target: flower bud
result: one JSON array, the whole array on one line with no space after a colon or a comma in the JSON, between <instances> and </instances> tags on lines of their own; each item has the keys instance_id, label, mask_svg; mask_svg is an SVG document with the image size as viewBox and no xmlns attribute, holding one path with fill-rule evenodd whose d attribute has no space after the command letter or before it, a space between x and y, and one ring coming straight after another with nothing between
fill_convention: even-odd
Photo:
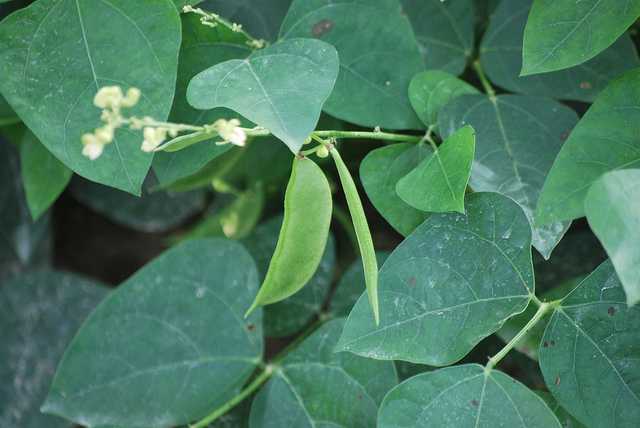
<instances>
[{"instance_id":1,"label":"flower bud","mask_svg":"<svg viewBox=\"0 0 640 428\"><path fill-rule=\"evenodd\" d=\"M319 158L325 158L329 156L329 152L328 148L324 145L323 145L317 149L316 154Z\"/></svg>"},{"instance_id":2,"label":"flower bud","mask_svg":"<svg viewBox=\"0 0 640 428\"><path fill-rule=\"evenodd\" d=\"M91 160L95 160L102 155L104 148L104 144L93 134L84 134L81 138L84 146L82 152L83 155L87 157Z\"/></svg>"},{"instance_id":3,"label":"flower bud","mask_svg":"<svg viewBox=\"0 0 640 428\"><path fill-rule=\"evenodd\" d=\"M127 94L126 95L123 99L121 103L122 107L132 107L136 105L139 101L141 96L141 90L135 87L132 87L127 90Z\"/></svg>"},{"instance_id":4,"label":"flower bud","mask_svg":"<svg viewBox=\"0 0 640 428\"><path fill-rule=\"evenodd\" d=\"M114 129L113 127L109 125L105 125L105 126L99 128L95 130L95 137L103 144L107 144L112 142L114 137Z\"/></svg>"},{"instance_id":5,"label":"flower bud","mask_svg":"<svg viewBox=\"0 0 640 428\"><path fill-rule=\"evenodd\" d=\"M106 86L99 89L94 98L94 105L100 108L116 108L120 106L124 97L122 91L122 89L118 86Z\"/></svg>"}]
</instances>

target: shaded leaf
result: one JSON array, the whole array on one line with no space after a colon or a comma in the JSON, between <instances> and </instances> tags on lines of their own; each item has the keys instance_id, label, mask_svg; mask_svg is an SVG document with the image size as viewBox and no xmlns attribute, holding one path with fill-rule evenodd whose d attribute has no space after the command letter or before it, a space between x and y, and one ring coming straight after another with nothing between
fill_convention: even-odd
<instances>
[{"instance_id":1,"label":"shaded leaf","mask_svg":"<svg viewBox=\"0 0 640 428\"><path fill-rule=\"evenodd\" d=\"M378 211L396 231L404 236L408 235L427 218L428 214L412 207L404 202L396 193L396 186L399 180L411 171L425 159L433 153L431 148L425 144L400 143L386 146L370 151L362 161L360 167L360 177L367 196Z\"/></svg>"},{"instance_id":2,"label":"shaded leaf","mask_svg":"<svg viewBox=\"0 0 640 428\"><path fill-rule=\"evenodd\" d=\"M464 213L464 198L474 156L475 142L475 133L472 127L467 125L449 136L442 145L437 148L432 156L422 162L408 174L398 181L396 188L397 195L411 206L426 212L448 212L453 211Z\"/></svg>"},{"instance_id":3,"label":"shaded leaf","mask_svg":"<svg viewBox=\"0 0 640 428\"><path fill-rule=\"evenodd\" d=\"M230 398L254 370L262 355L261 312L257 311L246 322L241 316L257 290L257 273L251 257L239 244L224 240L202 240L187 242L166 252L141 270L114 291L89 317L67 350L59 366L43 410L86 425L118 425L132 427L165 426L179 425L200 418Z\"/></svg>"},{"instance_id":4,"label":"shaded leaf","mask_svg":"<svg viewBox=\"0 0 640 428\"><path fill-rule=\"evenodd\" d=\"M396 129L423 128L408 101L407 90L411 78L425 67L409 20L401 14L399 0L349 0L337 2L330 0L294 0L280 29L280 38L287 39L294 37L314 37L331 44L337 49L340 59L340 73L333 92L324 107L324 111L343 120L365 126L377 126Z\"/></svg>"},{"instance_id":5,"label":"shaded leaf","mask_svg":"<svg viewBox=\"0 0 640 428\"><path fill-rule=\"evenodd\" d=\"M545 331L539 351L540 364L547 386L560 405L568 411L582 423L592 427L635 427L640 417L640 386L637 375L640 369L640 307L627 307L624 291L611 264L608 260L600 266L563 300L560 307L554 312Z\"/></svg>"},{"instance_id":6,"label":"shaded leaf","mask_svg":"<svg viewBox=\"0 0 640 428\"><path fill-rule=\"evenodd\" d=\"M633 305L640 302L640 169L607 172L592 185L585 200L585 209L589 225L602 243L609 256L626 293L628 305Z\"/></svg>"},{"instance_id":7,"label":"shaded leaf","mask_svg":"<svg viewBox=\"0 0 640 428\"><path fill-rule=\"evenodd\" d=\"M200 6L206 10L210 10L234 22L239 24L254 37L264 39L270 41L275 41L278 35L278 31L292 0L247 0L243 1L231 0L205 0Z\"/></svg>"},{"instance_id":8,"label":"shaded leaf","mask_svg":"<svg viewBox=\"0 0 640 428\"><path fill-rule=\"evenodd\" d=\"M562 427L567 428L584 428L584 425L580 424L576 419L571 416L565 409L561 407L549 392L545 391L533 391L544 400L547 405L554 413L560 422Z\"/></svg>"},{"instance_id":9,"label":"shaded leaf","mask_svg":"<svg viewBox=\"0 0 640 428\"><path fill-rule=\"evenodd\" d=\"M545 182L538 203L536 218L536 224L546 224L557 221L574 219L584 216L584 200L591 184L606 172L619 169L640 167L640 69L636 69L615 80L600 94L572 132L556 158Z\"/></svg>"},{"instance_id":10,"label":"shaded leaf","mask_svg":"<svg viewBox=\"0 0 640 428\"><path fill-rule=\"evenodd\" d=\"M16 123L20 121L20 120L1 94L0 95L0 127Z\"/></svg>"},{"instance_id":11,"label":"shaded leaf","mask_svg":"<svg viewBox=\"0 0 640 428\"><path fill-rule=\"evenodd\" d=\"M139 132L120 130L113 143L107 146L99 160L92 161L82 155L81 135L101 125L100 110L93 105L93 97L100 87L114 85L140 88L143 96L138 105L128 113L140 116L149 115L158 120L166 119L173 99L180 39L180 22L175 6L168 0L113 0L96 2L85 0L38 0L28 7L19 10L3 20L0 26L0 57L0 89L20 117L50 151L74 172L91 180L137 194L151 164L152 156L140 150L141 136Z\"/></svg>"},{"instance_id":12,"label":"shaded leaf","mask_svg":"<svg viewBox=\"0 0 640 428\"><path fill-rule=\"evenodd\" d=\"M445 138L464 125L471 125L476 132L475 158L471 172L470 185L475 191L489 191L501 193L512 198L520 204L532 225L536 204L545 179L556 155L560 150L564 140L577 121L577 116L574 111L550 99L510 95L499 96L494 99L488 97L471 95L458 98L444 108L439 116L439 129ZM547 226L533 226L533 245L545 258L549 258L552 251L567 230L569 223L556 222Z\"/></svg>"},{"instance_id":13,"label":"shaded leaf","mask_svg":"<svg viewBox=\"0 0 640 428\"><path fill-rule=\"evenodd\" d=\"M534 289L534 283L531 256L531 232L526 217L518 205L509 198L493 193L475 193L468 196L466 203L467 215L453 214L433 214L394 250L380 270L380 310L382 315L380 325L376 327L367 305L365 296L361 296L350 314L339 344L340 349L375 359L396 359L432 365L448 365L462 358L481 340L499 329L508 318L524 310Z\"/></svg>"},{"instance_id":14,"label":"shaded leaf","mask_svg":"<svg viewBox=\"0 0 640 428\"><path fill-rule=\"evenodd\" d=\"M550 0L535 0L529 14L524 34L522 75L542 73L567 68L580 64L592 58L615 42L640 15L640 1L632 0L621 2L617 0L588 0L576 2L566 2Z\"/></svg>"},{"instance_id":15,"label":"shaded leaf","mask_svg":"<svg viewBox=\"0 0 640 428\"><path fill-rule=\"evenodd\" d=\"M3 363L0 367L0 425L4 427L39 428L70 428L72 423L40 412L40 406L45 397L58 362L66 347L85 318L107 294L107 289L93 282L71 274L42 270L20 275L0 287L0 328L3 333L3 344L0 348L0 359Z\"/></svg>"},{"instance_id":16,"label":"shaded leaf","mask_svg":"<svg viewBox=\"0 0 640 428\"><path fill-rule=\"evenodd\" d=\"M442 369L418 375L402 383L390 391L381 405L377 427L381 428L412 427L419 428L434 427L468 428L502 426L507 427L540 428L561 427L557 418L541 398L518 381L499 371L485 372L484 367L476 364L469 364Z\"/></svg>"},{"instance_id":17,"label":"shaded leaf","mask_svg":"<svg viewBox=\"0 0 640 428\"><path fill-rule=\"evenodd\" d=\"M323 104L331 93L338 74L338 57L334 47L319 40L307 39L294 39L280 42L253 53L245 60L230 60L213 66L195 76L188 85L187 96L189 104L198 109L204 110L220 107L231 108L253 122L268 129L288 146L292 152L297 153L305 140L316 127Z\"/></svg>"},{"instance_id":18,"label":"shaded leaf","mask_svg":"<svg viewBox=\"0 0 640 428\"><path fill-rule=\"evenodd\" d=\"M250 420L250 428L271 427L345 427L356 428L375 427L377 406L387 391L396 384L397 378L393 363L365 359L351 354L334 352L337 339L344 323L344 319L337 319L326 323L310 336L295 350L286 357L269 382L257 395L252 405Z\"/></svg>"}]
</instances>

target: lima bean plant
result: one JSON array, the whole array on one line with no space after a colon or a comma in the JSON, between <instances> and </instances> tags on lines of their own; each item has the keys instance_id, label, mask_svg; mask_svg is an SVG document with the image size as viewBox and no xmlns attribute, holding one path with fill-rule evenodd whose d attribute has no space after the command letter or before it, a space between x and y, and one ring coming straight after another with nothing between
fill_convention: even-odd
<instances>
[{"instance_id":1,"label":"lima bean plant","mask_svg":"<svg viewBox=\"0 0 640 428\"><path fill-rule=\"evenodd\" d=\"M0 13L0 164L0 327L0 425L4 427L308 427L383 428L436 427L639 427L640 421L640 62L637 51L640 0L134 0L1 0ZM64 234L50 216L71 197L122 227L162 235L166 250L112 290L92 279L50 265L53 226L55 250ZM109 244L79 256L101 265Z\"/></svg>"}]
</instances>

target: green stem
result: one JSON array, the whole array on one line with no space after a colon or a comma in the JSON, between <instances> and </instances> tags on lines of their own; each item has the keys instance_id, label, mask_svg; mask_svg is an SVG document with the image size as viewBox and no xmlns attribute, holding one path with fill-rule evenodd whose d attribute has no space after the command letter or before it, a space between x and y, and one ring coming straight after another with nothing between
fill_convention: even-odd
<instances>
[{"instance_id":1,"label":"green stem","mask_svg":"<svg viewBox=\"0 0 640 428\"><path fill-rule=\"evenodd\" d=\"M536 313L518 333L497 353L490 358L485 368L486 373L490 372L508 353L547 313L555 309L558 305L560 301L556 301L548 303L542 301Z\"/></svg>"},{"instance_id":2,"label":"green stem","mask_svg":"<svg viewBox=\"0 0 640 428\"><path fill-rule=\"evenodd\" d=\"M488 80L481 65L479 60L475 60L473 63L473 67L485 91L489 97L494 101L496 97L496 93L494 89Z\"/></svg>"},{"instance_id":3,"label":"green stem","mask_svg":"<svg viewBox=\"0 0 640 428\"><path fill-rule=\"evenodd\" d=\"M316 131L311 134L321 138L339 138L337 139L356 138L391 141L402 142L420 142L423 137L403 134L400 134L377 131L368 132L364 131L350 131L328 130L323 130L319 131Z\"/></svg>"}]
</instances>

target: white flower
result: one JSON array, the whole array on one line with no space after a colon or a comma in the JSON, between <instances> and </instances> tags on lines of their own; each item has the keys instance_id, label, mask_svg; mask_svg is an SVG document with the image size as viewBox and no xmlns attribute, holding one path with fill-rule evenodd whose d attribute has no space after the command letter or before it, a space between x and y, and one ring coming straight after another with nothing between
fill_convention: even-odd
<instances>
[{"instance_id":1,"label":"white flower","mask_svg":"<svg viewBox=\"0 0 640 428\"><path fill-rule=\"evenodd\" d=\"M113 127L109 125L105 125L105 126L99 128L95 130L95 137L103 144L107 144L112 142L114 137L114 129Z\"/></svg>"},{"instance_id":2,"label":"white flower","mask_svg":"<svg viewBox=\"0 0 640 428\"><path fill-rule=\"evenodd\" d=\"M94 98L94 105L100 108L116 108L120 106L124 97L122 90L119 86L106 86L99 89Z\"/></svg>"},{"instance_id":3,"label":"white flower","mask_svg":"<svg viewBox=\"0 0 640 428\"><path fill-rule=\"evenodd\" d=\"M135 87L132 87L127 90L126 96L123 98L121 103L122 107L132 107L136 105L139 101L141 96L141 90Z\"/></svg>"},{"instance_id":4,"label":"white flower","mask_svg":"<svg viewBox=\"0 0 640 428\"><path fill-rule=\"evenodd\" d=\"M143 132L144 140L140 149L145 152L151 152L163 142L166 138L167 132L167 128L162 128L144 127Z\"/></svg>"},{"instance_id":5,"label":"white flower","mask_svg":"<svg viewBox=\"0 0 640 428\"><path fill-rule=\"evenodd\" d=\"M87 157L91 160L95 160L102 155L104 148L104 144L93 134L84 134L82 137L82 142L84 146L82 152L83 155Z\"/></svg>"},{"instance_id":6,"label":"white flower","mask_svg":"<svg viewBox=\"0 0 640 428\"><path fill-rule=\"evenodd\" d=\"M228 121L221 119L216 122L216 127L220 136L222 137L224 141L241 147L245 145L247 136L244 130L239 126L241 122L237 119L232 119Z\"/></svg>"}]
</instances>

